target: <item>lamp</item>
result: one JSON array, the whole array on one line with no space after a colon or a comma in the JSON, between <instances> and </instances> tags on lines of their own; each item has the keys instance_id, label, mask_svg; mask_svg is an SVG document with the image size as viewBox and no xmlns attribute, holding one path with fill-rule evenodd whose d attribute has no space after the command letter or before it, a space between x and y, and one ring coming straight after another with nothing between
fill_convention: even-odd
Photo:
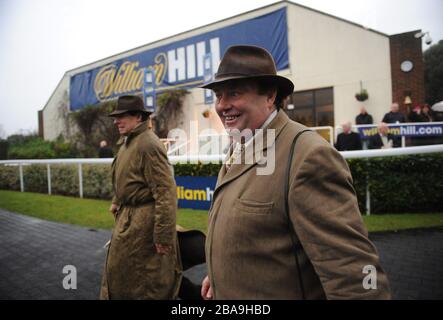
<instances>
[{"instance_id":1,"label":"lamp","mask_svg":"<svg viewBox=\"0 0 443 320\"><path fill-rule=\"evenodd\" d=\"M412 100L411 100L410 96L406 96L404 102L405 105L408 105L412 104Z\"/></svg>"},{"instance_id":2,"label":"lamp","mask_svg":"<svg viewBox=\"0 0 443 320\"><path fill-rule=\"evenodd\" d=\"M423 38L426 34L426 37L424 39L426 44L429 45L432 43L432 38L430 36L429 31L425 32L419 32L414 35L414 37L418 39L419 38Z\"/></svg>"}]
</instances>

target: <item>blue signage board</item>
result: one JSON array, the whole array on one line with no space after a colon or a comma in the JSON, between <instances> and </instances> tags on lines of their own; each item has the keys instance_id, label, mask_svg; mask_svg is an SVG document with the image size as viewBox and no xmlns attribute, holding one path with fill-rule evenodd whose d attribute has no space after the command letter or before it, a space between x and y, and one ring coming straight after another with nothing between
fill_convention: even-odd
<instances>
[{"instance_id":1,"label":"blue signage board","mask_svg":"<svg viewBox=\"0 0 443 320\"><path fill-rule=\"evenodd\" d=\"M175 177L177 188L178 208L188 208L202 210L209 210L211 203L214 190L216 185L217 177L214 176L210 177L188 176L177 176Z\"/></svg>"},{"instance_id":2,"label":"blue signage board","mask_svg":"<svg viewBox=\"0 0 443 320\"><path fill-rule=\"evenodd\" d=\"M438 136L443 136L443 122L439 122L437 123L427 124L413 123L401 124L389 125L389 133L395 136L415 137ZM369 125L365 126L359 126L358 131L362 139L366 139L373 135L378 133L376 125Z\"/></svg>"},{"instance_id":3,"label":"blue signage board","mask_svg":"<svg viewBox=\"0 0 443 320\"><path fill-rule=\"evenodd\" d=\"M272 54L278 70L289 69L289 63L286 7L264 15L237 23L205 33L151 49L119 59L96 68L73 75L70 80L70 108L73 112L87 106L114 99L123 94L142 94L144 83L144 69L155 70L156 94L173 89L187 89L199 86L204 82L204 55L211 54L211 67L213 71L217 70L221 58L228 47L238 44L258 45L265 48Z\"/></svg>"}]
</instances>

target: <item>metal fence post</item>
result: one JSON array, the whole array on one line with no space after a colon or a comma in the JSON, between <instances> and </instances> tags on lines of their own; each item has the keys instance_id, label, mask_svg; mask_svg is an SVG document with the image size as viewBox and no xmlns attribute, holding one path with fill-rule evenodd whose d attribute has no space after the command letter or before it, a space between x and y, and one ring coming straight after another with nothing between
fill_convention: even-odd
<instances>
[{"instance_id":1,"label":"metal fence post","mask_svg":"<svg viewBox=\"0 0 443 320\"><path fill-rule=\"evenodd\" d=\"M83 164L79 163L78 171L79 179L79 194L80 198L83 198L83 189L82 172L82 165Z\"/></svg>"},{"instance_id":2,"label":"metal fence post","mask_svg":"<svg viewBox=\"0 0 443 320\"><path fill-rule=\"evenodd\" d=\"M22 164L19 164L19 172L20 182L20 186L21 192L24 192L24 184L23 173L23 169Z\"/></svg>"},{"instance_id":3,"label":"metal fence post","mask_svg":"<svg viewBox=\"0 0 443 320\"><path fill-rule=\"evenodd\" d=\"M52 194L51 181L51 174L50 165L48 162L47 167L47 174L48 190L48 194L50 195Z\"/></svg>"}]
</instances>

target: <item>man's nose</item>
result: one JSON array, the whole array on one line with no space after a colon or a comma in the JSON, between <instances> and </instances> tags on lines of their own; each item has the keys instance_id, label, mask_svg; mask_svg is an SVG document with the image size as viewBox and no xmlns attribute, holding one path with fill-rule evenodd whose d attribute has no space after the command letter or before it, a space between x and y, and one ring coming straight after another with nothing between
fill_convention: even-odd
<instances>
[{"instance_id":1,"label":"man's nose","mask_svg":"<svg viewBox=\"0 0 443 320\"><path fill-rule=\"evenodd\" d=\"M221 94L218 99L217 105L221 111L222 110L229 109L230 103L229 104L229 99L227 99L227 95Z\"/></svg>"}]
</instances>

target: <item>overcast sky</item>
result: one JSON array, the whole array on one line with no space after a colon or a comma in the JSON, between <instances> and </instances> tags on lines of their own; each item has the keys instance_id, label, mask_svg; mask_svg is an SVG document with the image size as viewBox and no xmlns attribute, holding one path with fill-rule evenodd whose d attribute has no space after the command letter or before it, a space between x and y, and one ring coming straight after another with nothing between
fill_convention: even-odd
<instances>
[{"instance_id":1,"label":"overcast sky","mask_svg":"<svg viewBox=\"0 0 443 320\"><path fill-rule=\"evenodd\" d=\"M18 132L37 131L37 111L42 109L66 71L91 62L182 32L276 2L265 0L157 0L0 0L0 138ZM387 34L393 34L419 29L430 32L434 44L443 38L443 0L299 0L295 2L369 27ZM423 43L424 50L429 47Z\"/></svg>"}]
</instances>

